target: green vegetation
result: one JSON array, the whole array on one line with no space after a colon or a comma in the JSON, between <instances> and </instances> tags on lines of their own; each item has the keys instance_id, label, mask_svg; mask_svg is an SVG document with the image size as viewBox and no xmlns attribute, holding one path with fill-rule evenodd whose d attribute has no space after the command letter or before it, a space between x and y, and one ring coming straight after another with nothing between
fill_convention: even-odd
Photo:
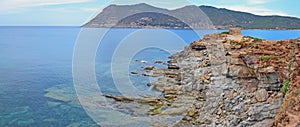
<instances>
[{"instance_id":1,"label":"green vegetation","mask_svg":"<svg viewBox=\"0 0 300 127\"><path fill-rule=\"evenodd\" d=\"M157 105L157 107L151 110L150 110L149 114L152 115L156 115L161 113L164 108L169 107L166 105Z\"/></svg>"},{"instance_id":2,"label":"green vegetation","mask_svg":"<svg viewBox=\"0 0 300 127\"><path fill-rule=\"evenodd\" d=\"M281 58L277 56L274 56L270 55L272 56L268 55L263 55L265 56L261 56L261 60L263 61L271 59L278 60Z\"/></svg>"},{"instance_id":3,"label":"green vegetation","mask_svg":"<svg viewBox=\"0 0 300 127\"><path fill-rule=\"evenodd\" d=\"M285 95L288 90L289 82L290 84L290 79L286 79L283 83L283 85L281 89L281 92Z\"/></svg>"},{"instance_id":4,"label":"green vegetation","mask_svg":"<svg viewBox=\"0 0 300 127\"><path fill-rule=\"evenodd\" d=\"M258 42L262 42L262 39L258 38L252 38L254 39L254 43Z\"/></svg>"},{"instance_id":5,"label":"green vegetation","mask_svg":"<svg viewBox=\"0 0 300 127\"><path fill-rule=\"evenodd\" d=\"M271 56L269 56L265 55L267 56L262 56L261 59L262 60L264 61L269 59L273 57Z\"/></svg>"},{"instance_id":6,"label":"green vegetation","mask_svg":"<svg viewBox=\"0 0 300 127\"><path fill-rule=\"evenodd\" d=\"M152 115L156 115L161 113L161 107L157 108L156 108L152 110L151 110L149 114Z\"/></svg>"},{"instance_id":7,"label":"green vegetation","mask_svg":"<svg viewBox=\"0 0 300 127\"><path fill-rule=\"evenodd\" d=\"M263 41L263 39L257 38L255 38L251 36L243 36L246 38L254 39L253 40L254 43L261 42Z\"/></svg>"},{"instance_id":8,"label":"green vegetation","mask_svg":"<svg viewBox=\"0 0 300 127\"><path fill-rule=\"evenodd\" d=\"M227 31L223 32L220 34L229 34L229 32Z\"/></svg>"},{"instance_id":9,"label":"green vegetation","mask_svg":"<svg viewBox=\"0 0 300 127\"><path fill-rule=\"evenodd\" d=\"M234 26L238 27L238 26L244 29L288 29L299 28L300 22L299 18L290 17L274 16L259 16L247 13L233 11L226 9L218 9L213 7L205 6L200 6L200 8L210 19L215 26L228 26L226 27Z\"/></svg>"}]
</instances>

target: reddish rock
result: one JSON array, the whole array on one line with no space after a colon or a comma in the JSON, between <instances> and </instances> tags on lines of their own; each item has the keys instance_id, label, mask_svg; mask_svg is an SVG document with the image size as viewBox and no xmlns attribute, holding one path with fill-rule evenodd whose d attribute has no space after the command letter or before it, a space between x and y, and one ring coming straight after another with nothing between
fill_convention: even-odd
<instances>
[{"instance_id":1,"label":"reddish rock","mask_svg":"<svg viewBox=\"0 0 300 127\"><path fill-rule=\"evenodd\" d=\"M290 58L293 60L287 63L292 63L294 64L289 64L292 71L292 72L289 77L291 81L290 81L287 94L286 95L280 111L275 118L275 121L274 126L281 127L296 127L300 126L300 69L300 61L297 59ZM296 43L294 43L294 46L292 45L286 46L289 47L289 46L294 48L295 51L299 51L299 47L300 48L298 44L300 42L299 39L298 39ZM285 42L285 43L289 43L293 44L293 43L289 42Z\"/></svg>"}]
</instances>

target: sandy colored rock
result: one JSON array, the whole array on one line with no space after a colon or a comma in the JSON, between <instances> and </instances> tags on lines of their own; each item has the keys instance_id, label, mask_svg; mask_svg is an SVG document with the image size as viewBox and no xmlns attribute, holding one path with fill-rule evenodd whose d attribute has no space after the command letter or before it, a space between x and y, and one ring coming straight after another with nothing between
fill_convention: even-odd
<instances>
[{"instance_id":1,"label":"sandy colored rock","mask_svg":"<svg viewBox=\"0 0 300 127\"><path fill-rule=\"evenodd\" d=\"M229 30L229 34L232 35L241 35L241 28L230 28Z\"/></svg>"},{"instance_id":2,"label":"sandy colored rock","mask_svg":"<svg viewBox=\"0 0 300 127\"><path fill-rule=\"evenodd\" d=\"M256 100L260 102L266 101L268 97L268 93L265 89L261 89L257 91L255 95Z\"/></svg>"}]
</instances>

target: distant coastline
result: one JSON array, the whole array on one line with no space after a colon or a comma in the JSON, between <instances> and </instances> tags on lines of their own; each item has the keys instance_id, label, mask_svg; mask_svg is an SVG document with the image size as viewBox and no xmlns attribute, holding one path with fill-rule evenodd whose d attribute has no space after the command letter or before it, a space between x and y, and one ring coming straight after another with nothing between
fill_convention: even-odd
<instances>
[{"instance_id":1,"label":"distant coastline","mask_svg":"<svg viewBox=\"0 0 300 127\"><path fill-rule=\"evenodd\" d=\"M110 29L108 28L117 29L164 29L181 30L224 30L224 31L229 29L205 29L189 28L177 28L161 27L94 27L78 26L0 26L1 29L1 27L4 28L31 28L29 27L34 28L99 28ZM296 28L298 29L242 29L245 30L296 30L294 31L300 30L300 28Z\"/></svg>"},{"instance_id":2,"label":"distant coastline","mask_svg":"<svg viewBox=\"0 0 300 127\"><path fill-rule=\"evenodd\" d=\"M110 28L114 27L119 28L160 28L183 29L218 29L216 30L228 29L234 27L238 27L243 29L247 29L254 30L252 29L269 30L295 30L300 29L300 19L296 17L280 16L275 15L273 16L262 16L256 15L246 12L234 11L222 8L217 8L209 6L185 6L185 7L173 10L169 10L161 8L154 7L150 5L144 4L137 4L135 5L111 5L103 9L104 10L94 18L83 25L81 27L96 28Z\"/></svg>"},{"instance_id":3,"label":"distant coastline","mask_svg":"<svg viewBox=\"0 0 300 127\"><path fill-rule=\"evenodd\" d=\"M182 28L166 27L138 27L140 26L136 27L123 27L119 26L115 27L91 27L83 26L79 26L77 27L86 28L106 28L121 29L167 29L182 30L229 30L230 28L225 29L217 28L213 29L209 29L193 28ZM265 29L261 28L261 29L256 28L250 29L252 28L247 28L242 30L300 30L300 28L290 29L283 29L285 28L279 29ZM57 27L59 27L58 25ZM75 25L74 27L76 27Z\"/></svg>"}]
</instances>

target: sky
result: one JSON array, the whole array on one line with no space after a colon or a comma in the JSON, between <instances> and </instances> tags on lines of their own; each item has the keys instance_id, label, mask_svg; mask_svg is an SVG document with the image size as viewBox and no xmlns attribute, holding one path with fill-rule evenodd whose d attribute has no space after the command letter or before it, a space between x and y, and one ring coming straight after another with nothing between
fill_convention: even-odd
<instances>
[{"instance_id":1,"label":"sky","mask_svg":"<svg viewBox=\"0 0 300 127\"><path fill-rule=\"evenodd\" d=\"M145 3L158 7L170 9L174 9L182 7L188 5L198 5L196 6L205 5L212 6L220 8L225 8L238 11L248 12L259 15L276 15L297 17L300 18L300 0L0 0L0 26L80 26L88 21L102 11L102 9L111 4L128 5L132 4Z\"/></svg>"}]
</instances>

